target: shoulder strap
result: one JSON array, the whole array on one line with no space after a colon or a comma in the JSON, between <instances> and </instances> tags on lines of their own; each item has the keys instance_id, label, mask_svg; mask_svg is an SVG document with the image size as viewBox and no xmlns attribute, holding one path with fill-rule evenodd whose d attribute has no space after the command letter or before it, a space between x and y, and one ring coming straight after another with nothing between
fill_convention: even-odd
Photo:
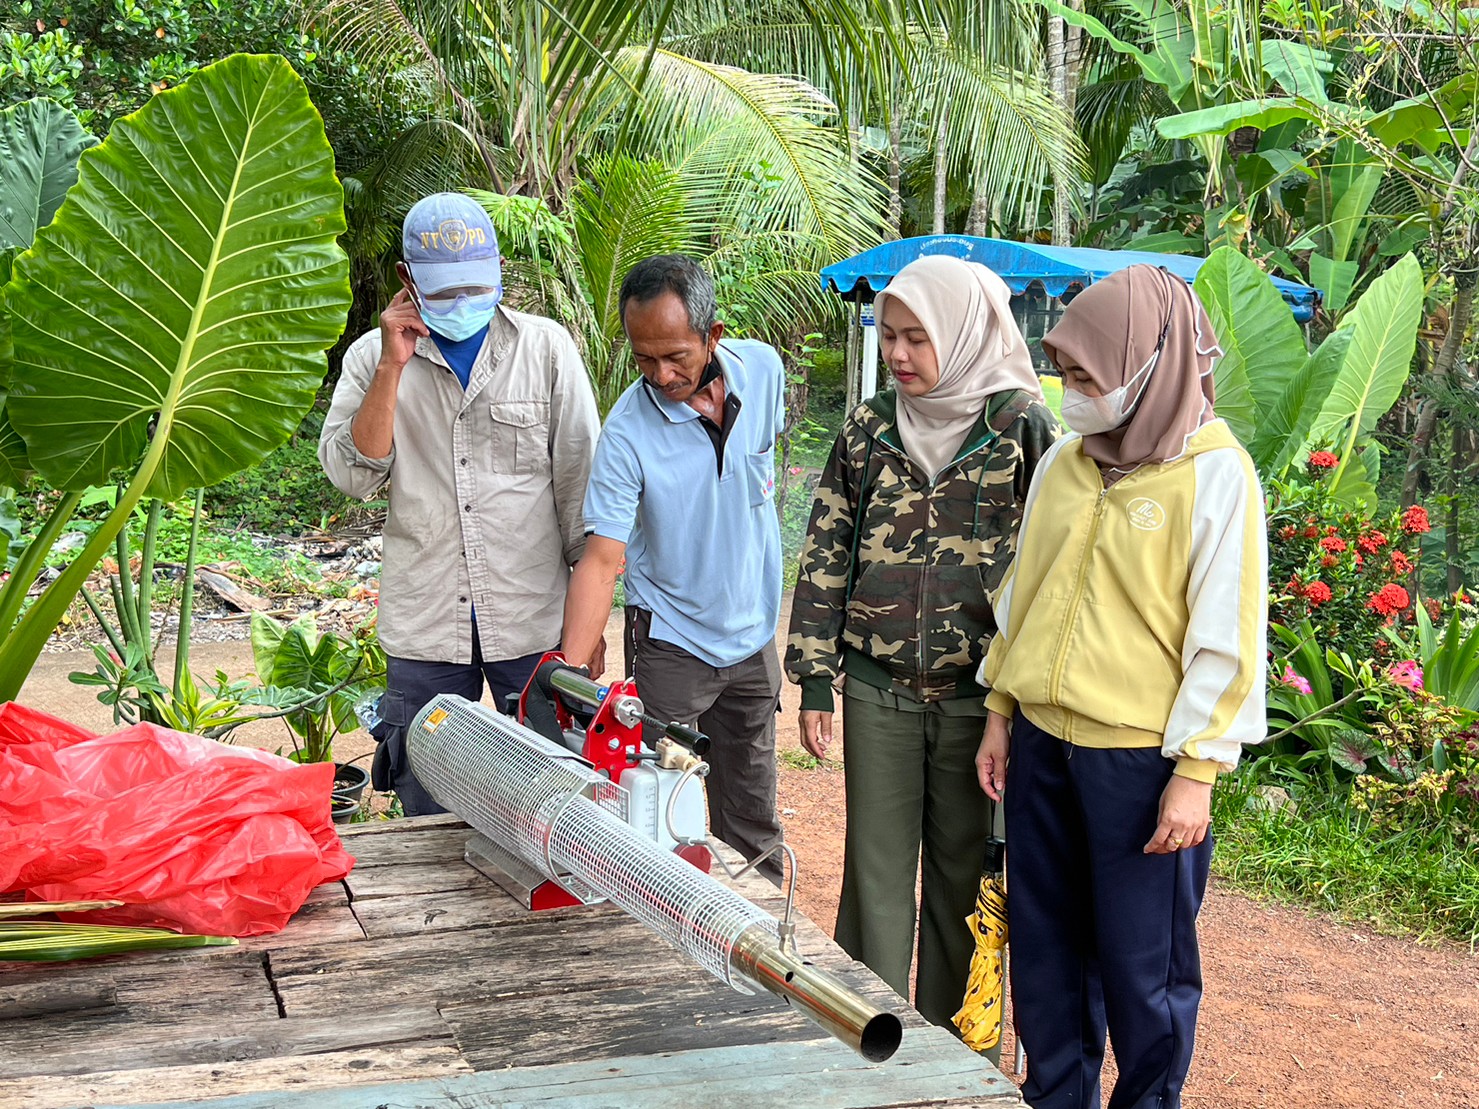
<instances>
[{"instance_id":1,"label":"shoulder strap","mask_svg":"<svg viewBox=\"0 0 1479 1109\"><path fill-rule=\"evenodd\" d=\"M1027 412L1035 399L1024 390L1014 389L998 395L993 405L988 408L987 419L988 426L1000 436L1014 421Z\"/></svg>"},{"instance_id":2,"label":"shoulder strap","mask_svg":"<svg viewBox=\"0 0 1479 1109\"><path fill-rule=\"evenodd\" d=\"M861 541L861 531L873 480L871 476L871 461L874 443L874 436L868 433L857 504L853 521L854 527L845 594L844 611L849 603L855 586L857 572L857 562Z\"/></svg>"}]
</instances>

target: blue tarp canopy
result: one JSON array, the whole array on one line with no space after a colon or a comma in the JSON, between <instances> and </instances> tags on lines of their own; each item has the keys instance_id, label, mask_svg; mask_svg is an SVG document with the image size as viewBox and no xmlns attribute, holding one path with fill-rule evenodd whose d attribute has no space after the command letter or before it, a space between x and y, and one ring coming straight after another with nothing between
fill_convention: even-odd
<instances>
[{"instance_id":1,"label":"blue tarp canopy","mask_svg":"<svg viewBox=\"0 0 1479 1109\"><path fill-rule=\"evenodd\" d=\"M1032 284L1040 284L1049 297L1060 297L1072 286L1082 287L1128 266L1143 263L1159 266L1191 283L1205 258L1140 251L1058 247L970 236L946 235L919 237L889 242L824 268L821 272L822 287L850 299L869 299L884 288L904 266L922 256L945 254L982 264L997 273L1016 294L1024 293ZM1275 277L1271 279L1299 322L1309 321L1322 294L1315 288Z\"/></svg>"}]
</instances>

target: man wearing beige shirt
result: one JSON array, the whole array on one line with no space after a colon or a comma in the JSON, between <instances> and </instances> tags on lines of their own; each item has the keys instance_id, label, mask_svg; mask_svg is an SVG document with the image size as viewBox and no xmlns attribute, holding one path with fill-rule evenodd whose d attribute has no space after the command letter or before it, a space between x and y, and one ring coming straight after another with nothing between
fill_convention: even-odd
<instances>
[{"instance_id":1,"label":"man wearing beige shirt","mask_svg":"<svg viewBox=\"0 0 1479 1109\"><path fill-rule=\"evenodd\" d=\"M502 282L496 235L482 207L459 193L427 196L410 210L403 228L403 255L414 281L383 310L378 327L349 348L320 440L319 457L330 480L347 495L369 499L389 480L378 627L389 661L374 770L376 788L395 788L407 816L442 811L413 777L404 754L404 729L432 696L444 691L479 700L485 680L499 708L506 694L523 688L541 654L558 646L568 574L585 547L582 502L599 429L595 400L581 357L566 329L548 319L511 311L501 305Z\"/></svg>"}]
</instances>

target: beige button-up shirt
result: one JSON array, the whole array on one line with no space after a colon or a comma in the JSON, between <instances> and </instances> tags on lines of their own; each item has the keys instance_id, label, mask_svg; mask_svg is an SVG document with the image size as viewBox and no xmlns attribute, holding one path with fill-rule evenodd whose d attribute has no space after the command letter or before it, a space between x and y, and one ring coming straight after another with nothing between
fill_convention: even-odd
<instances>
[{"instance_id":1,"label":"beige button-up shirt","mask_svg":"<svg viewBox=\"0 0 1479 1109\"><path fill-rule=\"evenodd\" d=\"M507 660L556 647L560 636L569 569L585 548L582 502L600 426L594 395L579 352L565 328L550 320L499 308L464 390L432 340L420 337L398 385L391 455L378 459L366 458L354 445L350 427L373 377L382 344L378 329L362 336L349 348L320 439L319 458L331 482L348 495L368 500L389 480L389 512L385 527L378 626L381 643L390 655L405 659L470 664L474 613L484 661Z\"/></svg>"}]
</instances>

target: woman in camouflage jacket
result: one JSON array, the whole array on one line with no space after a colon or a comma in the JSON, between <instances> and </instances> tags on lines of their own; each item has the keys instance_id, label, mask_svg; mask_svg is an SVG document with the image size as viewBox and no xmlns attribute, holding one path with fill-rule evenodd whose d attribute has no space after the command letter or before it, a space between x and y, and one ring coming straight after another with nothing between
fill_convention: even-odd
<instances>
[{"instance_id":1,"label":"woman in camouflage jacket","mask_svg":"<svg viewBox=\"0 0 1479 1109\"><path fill-rule=\"evenodd\" d=\"M947 1028L962 999L974 944L968 928L993 815L977 784L973 761L985 722L984 691L973 678L996 629L988 595L1005 574L1033 468L1059 432L1009 308L1010 291L994 273L976 264L936 255L907 265L876 301L884 357L895 385L864 402L847 419L821 476L793 603L785 670L802 687L801 742L817 758L826 754L833 732L833 685L845 682L847 834L836 938L840 945L906 997L916 934L916 877L922 862L916 1006L926 1018Z\"/></svg>"}]
</instances>

